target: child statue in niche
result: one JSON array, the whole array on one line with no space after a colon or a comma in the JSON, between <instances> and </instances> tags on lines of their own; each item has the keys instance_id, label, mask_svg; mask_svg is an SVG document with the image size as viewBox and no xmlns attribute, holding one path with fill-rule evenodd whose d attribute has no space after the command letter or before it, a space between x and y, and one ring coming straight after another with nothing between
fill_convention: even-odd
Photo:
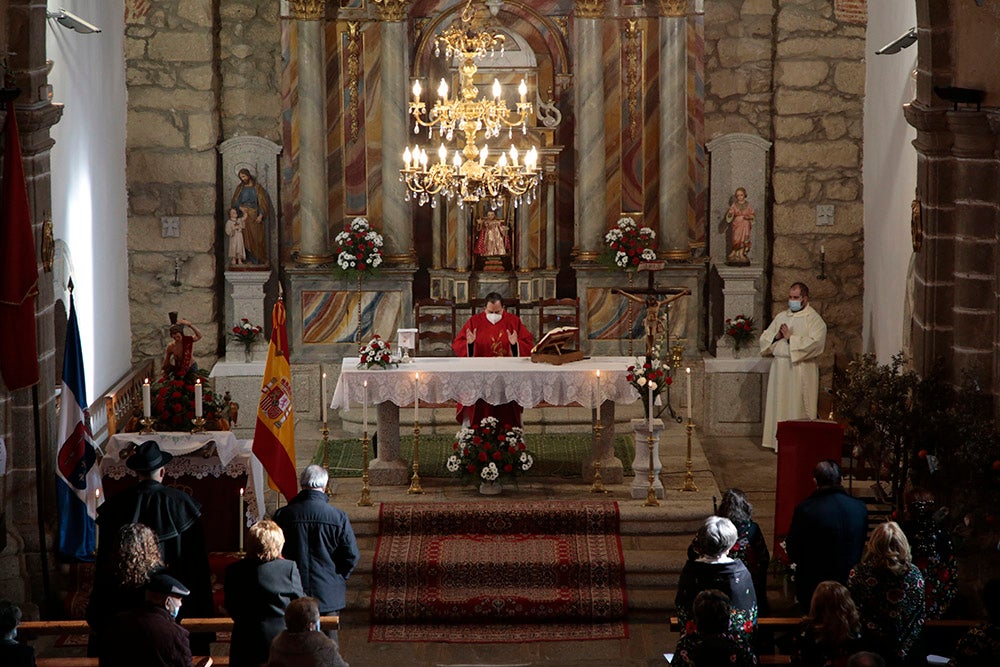
<instances>
[{"instance_id":1,"label":"child statue in niche","mask_svg":"<svg viewBox=\"0 0 1000 667\"><path fill-rule=\"evenodd\" d=\"M487 212L485 217L478 219L476 225L478 233L475 249L476 255L498 257L508 255L508 245L507 226L503 220L497 218L493 210Z\"/></svg>"},{"instance_id":2,"label":"child statue in niche","mask_svg":"<svg viewBox=\"0 0 1000 667\"><path fill-rule=\"evenodd\" d=\"M246 251L244 237L245 223L245 219L239 215L239 211L235 208L229 208L229 216L225 225L225 233L230 239L228 257L232 266L239 266L245 263L246 259Z\"/></svg>"},{"instance_id":3,"label":"child statue in niche","mask_svg":"<svg viewBox=\"0 0 1000 667\"><path fill-rule=\"evenodd\" d=\"M726 264L743 265L751 263L748 256L751 245L751 235L752 225L755 218L755 212L747 200L747 192L745 188L738 186L731 200L731 204L726 214L725 219L731 230L731 238L730 251L727 256Z\"/></svg>"}]
</instances>

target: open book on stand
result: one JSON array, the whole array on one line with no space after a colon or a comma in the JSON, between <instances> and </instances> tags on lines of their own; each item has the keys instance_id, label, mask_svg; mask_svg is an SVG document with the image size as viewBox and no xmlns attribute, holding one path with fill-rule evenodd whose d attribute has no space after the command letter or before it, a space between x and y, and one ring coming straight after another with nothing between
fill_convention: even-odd
<instances>
[{"instance_id":1,"label":"open book on stand","mask_svg":"<svg viewBox=\"0 0 1000 667\"><path fill-rule=\"evenodd\" d=\"M531 350L531 362L542 363L548 363L558 365L583 359L583 351L567 348L567 346L572 345L577 339L580 328L567 326L553 329L546 333Z\"/></svg>"}]
</instances>

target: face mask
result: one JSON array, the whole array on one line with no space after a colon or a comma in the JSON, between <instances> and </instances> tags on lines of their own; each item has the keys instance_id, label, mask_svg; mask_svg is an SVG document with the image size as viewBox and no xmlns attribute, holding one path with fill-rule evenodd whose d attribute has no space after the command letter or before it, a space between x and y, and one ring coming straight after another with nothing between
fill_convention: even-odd
<instances>
[{"instance_id":1,"label":"face mask","mask_svg":"<svg viewBox=\"0 0 1000 667\"><path fill-rule=\"evenodd\" d=\"M168 601L167 611L168 611L172 618L176 619L179 613L180 605L171 601Z\"/></svg>"},{"instance_id":2,"label":"face mask","mask_svg":"<svg viewBox=\"0 0 1000 667\"><path fill-rule=\"evenodd\" d=\"M789 309L793 312L798 312L802 310L803 306L802 302L797 300L789 300L788 303Z\"/></svg>"},{"instance_id":3,"label":"face mask","mask_svg":"<svg viewBox=\"0 0 1000 667\"><path fill-rule=\"evenodd\" d=\"M487 313L486 316L489 322L493 324L498 324L502 318L502 313Z\"/></svg>"}]
</instances>

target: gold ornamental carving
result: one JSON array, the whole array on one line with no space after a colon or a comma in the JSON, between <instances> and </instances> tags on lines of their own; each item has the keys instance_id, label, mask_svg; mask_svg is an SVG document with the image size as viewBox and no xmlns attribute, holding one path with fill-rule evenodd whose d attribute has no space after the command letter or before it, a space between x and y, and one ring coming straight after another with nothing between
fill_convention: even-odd
<instances>
[{"instance_id":1,"label":"gold ornamental carving","mask_svg":"<svg viewBox=\"0 0 1000 667\"><path fill-rule=\"evenodd\" d=\"M922 203L919 197L911 201L911 242L914 253L919 253L922 247L923 239Z\"/></svg>"},{"instance_id":2,"label":"gold ornamental carving","mask_svg":"<svg viewBox=\"0 0 1000 667\"><path fill-rule=\"evenodd\" d=\"M311 21L324 20L326 11L326 0L289 0L289 10L293 19Z\"/></svg>"},{"instance_id":3,"label":"gold ornamental carving","mask_svg":"<svg viewBox=\"0 0 1000 667\"><path fill-rule=\"evenodd\" d=\"M409 6L411 0L371 0L375 11L376 18L381 21L390 22L399 22L406 19Z\"/></svg>"},{"instance_id":4,"label":"gold ornamental carving","mask_svg":"<svg viewBox=\"0 0 1000 667\"><path fill-rule=\"evenodd\" d=\"M589 18L596 19L603 18L606 4L606 0L576 0L575 7L575 14L577 18Z\"/></svg>"},{"instance_id":5,"label":"gold ornamental carving","mask_svg":"<svg viewBox=\"0 0 1000 667\"><path fill-rule=\"evenodd\" d=\"M641 64L642 45L641 36L637 21L630 19L622 41L623 58L625 67L625 91L629 120L627 132L630 141L637 141L639 137L640 124L641 82L642 77Z\"/></svg>"},{"instance_id":6,"label":"gold ornamental carving","mask_svg":"<svg viewBox=\"0 0 1000 667\"><path fill-rule=\"evenodd\" d=\"M360 127L359 92L360 66L362 38L359 22L348 22L347 39L347 64L349 84L348 89L348 100L347 111L349 126L349 134L351 141L357 141Z\"/></svg>"},{"instance_id":7,"label":"gold ornamental carving","mask_svg":"<svg viewBox=\"0 0 1000 667\"><path fill-rule=\"evenodd\" d=\"M687 7L687 0L659 0L661 15L667 17L681 17L685 16Z\"/></svg>"}]
</instances>

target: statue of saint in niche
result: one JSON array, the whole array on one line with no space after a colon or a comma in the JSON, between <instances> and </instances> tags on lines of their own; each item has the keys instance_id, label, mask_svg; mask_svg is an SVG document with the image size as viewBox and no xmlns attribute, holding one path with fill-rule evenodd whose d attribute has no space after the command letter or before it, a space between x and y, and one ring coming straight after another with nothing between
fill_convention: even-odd
<instances>
[{"instance_id":1,"label":"statue of saint in niche","mask_svg":"<svg viewBox=\"0 0 1000 667\"><path fill-rule=\"evenodd\" d=\"M755 212L748 202L746 189L738 186L731 200L731 204L726 214L725 220L730 229L731 234L730 249L725 263L732 265L746 265L750 263L748 254L752 244L751 239L752 224L755 218Z\"/></svg>"},{"instance_id":2,"label":"statue of saint in niche","mask_svg":"<svg viewBox=\"0 0 1000 667\"><path fill-rule=\"evenodd\" d=\"M266 224L270 213L270 201L264 188L258 184L252 173L244 167L238 171L239 181L231 200L231 208L237 209L239 218L243 220L243 232L246 260L247 264L267 265L268 261L267 241L268 237Z\"/></svg>"}]
</instances>

